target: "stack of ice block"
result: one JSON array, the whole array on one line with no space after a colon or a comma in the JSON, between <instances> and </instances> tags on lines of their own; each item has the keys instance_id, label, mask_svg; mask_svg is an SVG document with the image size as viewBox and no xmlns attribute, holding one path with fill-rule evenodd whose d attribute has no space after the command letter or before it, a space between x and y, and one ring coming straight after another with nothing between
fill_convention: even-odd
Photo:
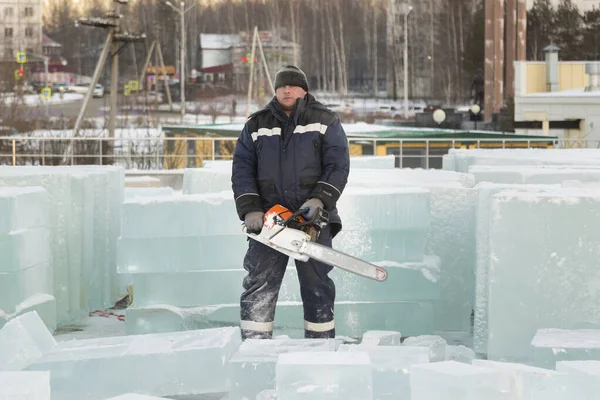
<instances>
[{"instance_id":1,"label":"stack of ice block","mask_svg":"<svg viewBox=\"0 0 600 400\"><path fill-rule=\"evenodd\" d=\"M241 223L237 217L232 195L229 191L215 194L182 196L137 198L123 202L122 230L118 246L118 268L121 273L141 274L152 273L182 273L194 271L210 271L234 268L242 263L247 238L241 233Z\"/></svg>"},{"instance_id":2,"label":"stack of ice block","mask_svg":"<svg viewBox=\"0 0 600 400\"><path fill-rule=\"evenodd\" d=\"M440 289L440 299L435 302L435 331L446 331L461 332L468 337L474 296L475 218L476 192L472 189L474 182L472 175L447 171L434 170L408 169L380 170L357 169L350 172L347 190L354 187L368 188L413 187L425 188L430 191L430 224L426 237L425 254L434 254L440 257L442 267L439 281ZM351 219L353 215L341 214L342 218ZM345 191L340 201L347 195Z\"/></svg>"},{"instance_id":3,"label":"stack of ice block","mask_svg":"<svg viewBox=\"0 0 600 400\"><path fill-rule=\"evenodd\" d=\"M572 189L559 189L540 193L524 192L503 192L494 196L492 200L489 241L490 245L488 316L488 355L489 359L528 360L530 353L530 344L537 330L545 328L576 329L591 323L597 323L600 310L597 287L600 283L600 271L597 267L600 238L600 192Z\"/></svg>"},{"instance_id":4,"label":"stack of ice block","mask_svg":"<svg viewBox=\"0 0 600 400\"><path fill-rule=\"evenodd\" d=\"M51 239L50 210L47 191L41 187L0 187L0 328L11 318L36 309L43 317L49 329L54 330L56 326L56 303L54 297Z\"/></svg>"},{"instance_id":5,"label":"stack of ice block","mask_svg":"<svg viewBox=\"0 0 600 400\"><path fill-rule=\"evenodd\" d=\"M490 255L490 228L492 209L491 210L492 200L495 195L504 191L510 191L538 193L543 191L556 190L560 188L560 185L535 185L501 184L483 182L478 184L475 188L477 195L476 222L476 238L475 295L474 320L473 347L476 352L482 354L487 354L488 328L488 311Z\"/></svg>"},{"instance_id":6,"label":"stack of ice block","mask_svg":"<svg viewBox=\"0 0 600 400\"><path fill-rule=\"evenodd\" d=\"M50 376L49 372L0 372L0 400L50 400Z\"/></svg>"},{"instance_id":7,"label":"stack of ice block","mask_svg":"<svg viewBox=\"0 0 600 400\"><path fill-rule=\"evenodd\" d=\"M260 392L268 389L275 390L276 365L280 354L299 352L331 352L336 351L336 342L332 339L316 339L254 340L250 339L245 341L239 348L236 354L229 360L229 374L231 385L229 393L229 400L255 399ZM321 355L315 354L316 359Z\"/></svg>"},{"instance_id":8,"label":"stack of ice block","mask_svg":"<svg viewBox=\"0 0 600 400\"><path fill-rule=\"evenodd\" d=\"M461 149L450 149L449 153L443 157L443 169L449 171L468 172L470 167L474 165L513 166L569 165L578 165L595 166L600 165L600 161L597 149L473 149L469 150Z\"/></svg>"},{"instance_id":9,"label":"stack of ice block","mask_svg":"<svg viewBox=\"0 0 600 400\"><path fill-rule=\"evenodd\" d=\"M561 165L547 166L488 166L474 165L469 168L469 173L472 174L477 182L488 182L510 184L559 184L565 181L596 182L600 181L600 164L596 166L583 166L573 165L565 166Z\"/></svg>"},{"instance_id":10,"label":"stack of ice block","mask_svg":"<svg viewBox=\"0 0 600 400\"><path fill-rule=\"evenodd\" d=\"M248 244L236 214L232 193L226 191L218 193L184 195L179 197L135 199L124 203L122 236L119 241L119 272L133 274L134 293L134 308L128 310L128 332L133 333L199 328L239 323L239 299L242 291L241 284L246 273L241 267ZM439 299L440 259L435 256L424 256L425 238L429 229L429 191L420 188L356 189L349 188L337 206L344 217L344 231L333 241L336 248L387 268L389 277L385 283L376 282L336 269L330 274L336 283L336 329L339 334L359 336L367 329L404 329L407 335L429 333L434 330L434 302ZM302 307L297 274L294 266L289 265L279 297L276 326L295 336L302 335Z\"/></svg>"},{"instance_id":11,"label":"stack of ice block","mask_svg":"<svg viewBox=\"0 0 600 400\"><path fill-rule=\"evenodd\" d=\"M116 167L0 167L0 187L15 186L19 187L42 186L48 193L50 205L49 219L51 228L52 262L58 324L65 324L87 315L88 310L102 309L112 305L123 291L116 269L116 241L120 227L120 209L123 198L123 170Z\"/></svg>"},{"instance_id":12,"label":"stack of ice block","mask_svg":"<svg viewBox=\"0 0 600 400\"><path fill-rule=\"evenodd\" d=\"M545 368L555 368L557 361L588 360L596 360L600 361L600 330L594 329L565 330L563 329L540 329L536 333L531 343L532 353L531 358L534 365Z\"/></svg>"}]
</instances>

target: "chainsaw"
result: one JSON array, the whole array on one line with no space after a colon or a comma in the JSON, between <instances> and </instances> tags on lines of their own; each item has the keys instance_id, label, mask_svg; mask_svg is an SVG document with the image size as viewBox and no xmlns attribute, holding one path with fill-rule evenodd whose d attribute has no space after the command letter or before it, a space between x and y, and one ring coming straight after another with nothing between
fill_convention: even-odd
<instances>
[{"instance_id":1,"label":"chainsaw","mask_svg":"<svg viewBox=\"0 0 600 400\"><path fill-rule=\"evenodd\" d=\"M245 234L250 238L266 245L296 260L306 262L311 258L355 274L377 281L386 281L387 271L370 263L320 244L316 243L321 231L329 224L329 217L327 211L321 208L316 209L314 215L309 219L303 218L308 209L303 209L293 212L280 205L275 205L265 213L262 229L260 233L249 232L246 228Z\"/></svg>"}]
</instances>

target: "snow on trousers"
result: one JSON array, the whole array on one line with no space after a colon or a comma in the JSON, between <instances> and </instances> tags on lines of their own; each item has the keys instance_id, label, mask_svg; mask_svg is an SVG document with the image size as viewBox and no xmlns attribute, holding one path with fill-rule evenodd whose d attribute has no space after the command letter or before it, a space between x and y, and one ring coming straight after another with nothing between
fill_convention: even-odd
<instances>
[{"instance_id":1,"label":"snow on trousers","mask_svg":"<svg viewBox=\"0 0 600 400\"><path fill-rule=\"evenodd\" d=\"M243 283L244 292L241 297L241 325L243 338L266 339L272 338L276 304L288 261L287 256L263 244L253 240L249 240L249 247L244 260L244 268L249 272ZM306 338L335 338L334 315L335 283L327 276L333 267L310 258L307 262L296 261L296 265L304 311L304 326ZM318 239L318 243L331 247L332 240L329 228L325 228Z\"/></svg>"}]
</instances>

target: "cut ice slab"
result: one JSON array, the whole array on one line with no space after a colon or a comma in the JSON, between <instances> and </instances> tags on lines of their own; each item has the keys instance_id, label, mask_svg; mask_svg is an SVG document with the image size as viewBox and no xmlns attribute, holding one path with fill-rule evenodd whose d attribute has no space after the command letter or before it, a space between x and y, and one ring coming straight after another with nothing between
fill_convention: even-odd
<instances>
[{"instance_id":1,"label":"cut ice slab","mask_svg":"<svg viewBox=\"0 0 600 400\"><path fill-rule=\"evenodd\" d=\"M464 363L468 364L472 364L472 362L476 357L475 352L471 349L462 345L446 345L445 361L455 361Z\"/></svg>"},{"instance_id":2,"label":"cut ice slab","mask_svg":"<svg viewBox=\"0 0 600 400\"><path fill-rule=\"evenodd\" d=\"M49 200L48 193L43 187L0 187L0 235L6 234L12 231L16 231L33 228L44 227L48 227L50 224Z\"/></svg>"},{"instance_id":3,"label":"cut ice slab","mask_svg":"<svg viewBox=\"0 0 600 400\"><path fill-rule=\"evenodd\" d=\"M231 388L229 392L229 400L253 399L262 391L275 388L276 366L279 354L298 352L332 352L336 350L336 341L332 339L295 339L273 340L258 340L248 339L242 344L237 352L229 361L229 365Z\"/></svg>"},{"instance_id":4,"label":"cut ice slab","mask_svg":"<svg viewBox=\"0 0 600 400\"><path fill-rule=\"evenodd\" d=\"M341 352L347 351L352 352L366 352L369 356L371 364L373 377L373 400L406 400L410 399L410 383L409 379L410 369L413 365L429 363L429 349L422 347L392 346L384 346L370 347L366 348L362 345L341 345L338 351Z\"/></svg>"},{"instance_id":5,"label":"cut ice slab","mask_svg":"<svg viewBox=\"0 0 600 400\"><path fill-rule=\"evenodd\" d=\"M359 169L394 169L396 162L396 158L393 154L388 156L362 156L350 157L350 170Z\"/></svg>"},{"instance_id":6,"label":"cut ice slab","mask_svg":"<svg viewBox=\"0 0 600 400\"><path fill-rule=\"evenodd\" d=\"M534 364L539 367L553 369L558 361L587 360L600 360L600 330L592 329L571 330L553 329L540 329L536 333L531 343L532 351L532 360Z\"/></svg>"},{"instance_id":7,"label":"cut ice slab","mask_svg":"<svg viewBox=\"0 0 600 400\"><path fill-rule=\"evenodd\" d=\"M243 268L230 269L163 273L146 273L132 274L132 279L135 290L134 303L136 307L140 307L159 304L167 304L185 307L235 303L239 300L241 284L247 273ZM375 281L338 269L332 270L329 275L336 284L336 301L409 301L436 300L440 297L438 278L441 264L440 259L434 256L427 256L423 262L415 263L402 263L384 262L375 264L387 270L387 280L383 282ZM296 267L288 265L279 295L279 301L300 301L301 299Z\"/></svg>"},{"instance_id":8,"label":"cut ice slab","mask_svg":"<svg viewBox=\"0 0 600 400\"><path fill-rule=\"evenodd\" d=\"M183 181L183 194L201 194L219 192L229 190L231 190L232 163L228 163L226 167L219 165L212 167L198 168L192 169L188 168L184 170Z\"/></svg>"},{"instance_id":9,"label":"cut ice slab","mask_svg":"<svg viewBox=\"0 0 600 400\"><path fill-rule=\"evenodd\" d=\"M344 231L364 231L368 230L379 231L425 231L429 228L430 218L430 198L431 194L429 190L417 187L393 188L365 188L349 187L344 191L344 195L338 200L337 207L341 215L348 215L344 222Z\"/></svg>"},{"instance_id":10,"label":"cut ice slab","mask_svg":"<svg viewBox=\"0 0 600 400\"><path fill-rule=\"evenodd\" d=\"M507 400L506 395L503 391L502 382L496 371L489 369L451 361L446 361L437 363L415 365L410 370L411 400Z\"/></svg>"},{"instance_id":11,"label":"cut ice slab","mask_svg":"<svg viewBox=\"0 0 600 400\"><path fill-rule=\"evenodd\" d=\"M402 344L403 346L420 347L425 347L429 349L430 359L431 362L445 361L446 349L447 344L446 340L439 336L431 335L423 335L419 336L410 337L406 338Z\"/></svg>"},{"instance_id":12,"label":"cut ice slab","mask_svg":"<svg viewBox=\"0 0 600 400\"><path fill-rule=\"evenodd\" d=\"M50 372L0 372L0 400L50 400Z\"/></svg>"},{"instance_id":13,"label":"cut ice slab","mask_svg":"<svg viewBox=\"0 0 600 400\"><path fill-rule=\"evenodd\" d=\"M52 255L50 230L47 228L35 228L18 231L14 231L7 234L0 234L0 254L2 254L0 261L0 272L13 272L37 265L42 264L50 264L52 261Z\"/></svg>"},{"instance_id":14,"label":"cut ice slab","mask_svg":"<svg viewBox=\"0 0 600 400\"><path fill-rule=\"evenodd\" d=\"M10 313L0 310L0 330L9 321L31 312L37 312L47 328L51 333L55 331L57 326L57 314L56 301L53 295L46 294L36 294L26 299L22 302L16 305L14 312Z\"/></svg>"},{"instance_id":15,"label":"cut ice slab","mask_svg":"<svg viewBox=\"0 0 600 400\"><path fill-rule=\"evenodd\" d=\"M485 360L474 360L471 365L490 369L496 371L501 379L501 386L504 392L509 396L508 398L518 400L528 400L532 398L533 394L552 386L557 375L556 371L533 367L527 365L514 363L508 363Z\"/></svg>"},{"instance_id":16,"label":"cut ice slab","mask_svg":"<svg viewBox=\"0 0 600 400\"><path fill-rule=\"evenodd\" d=\"M150 396L132 393L126 393L128 394L124 394L114 397L109 398L111 399L105 399L108 400L164 400L164 398L162 397Z\"/></svg>"},{"instance_id":17,"label":"cut ice slab","mask_svg":"<svg viewBox=\"0 0 600 400\"><path fill-rule=\"evenodd\" d=\"M124 190L124 200L126 201L134 199L141 197L165 197L174 196L175 192L171 187L142 188L136 188L126 187Z\"/></svg>"},{"instance_id":18,"label":"cut ice slab","mask_svg":"<svg viewBox=\"0 0 600 400\"><path fill-rule=\"evenodd\" d=\"M353 231L344 229L335 238L333 242L333 247L337 250L370 262L380 262L386 260L391 260L398 263L405 262L418 262L423 260L425 249L426 229L414 230L357 230Z\"/></svg>"},{"instance_id":19,"label":"cut ice slab","mask_svg":"<svg viewBox=\"0 0 600 400\"><path fill-rule=\"evenodd\" d=\"M9 321L0 331L0 371L17 371L22 369L39 359L46 353L50 351L57 345L56 342L36 312L30 312Z\"/></svg>"},{"instance_id":20,"label":"cut ice slab","mask_svg":"<svg viewBox=\"0 0 600 400\"><path fill-rule=\"evenodd\" d=\"M141 273L182 272L239 268L247 250L247 239L241 232L237 234L225 235L211 235L183 237L131 238L119 238L118 245L118 256L117 265L119 273Z\"/></svg>"},{"instance_id":21,"label":"cut ice slab","mask_svg":"<svg viewBox=\"0 0 600 400\"><path fill-rule=\"evenodd\" d=\"M124 393L136 393L159 396L176 395L184 395L225 392L229 390L227 375L227 362L242 342L240 330L236 327L147 335L104 338L62 342L36 362L29 366L28 370L51 371L53 397L65 400L85 399L98 400ZM122 379L125 373L128 379Z\"/></svg>"},{"instance_id":22,"label":"cut ice slab","mask_svg":"<svg viewBox=\"0 0 600 400\"><path fill-rule=\"evenodd\" d=\"M401 333L392 331L368 331L363 334L361 345L364 346L400 346L401 342Z\"/></svg>"},{"instance_id":23,"label":"cut ice slab","mask_svg":"<svg viewBox=\"0 0 600 400\"><path fill-rule=\"evenodd\" d=\"M600 192L577 189L557 189L556 191L535 193L523 192L503 192L494 196L490 224L490 263L488 320L489 324L488 359L518 361L531 359L531 342L537 330L546 328L577 329L594 320L600 313L598 290L600 286L600 270L597 265L600 248Z\"/></svg>"},{"instance_id":24,"label":"cut ice slab","mask_svg":"<svg viewBox=\"0 0 600 400\"><path fill-rule=\"evenodd\" d=\"M368 329L388 330L395 330L404 329L407 335L417 335L433 331L433 309L432 302L336 302L335 307L336 321L336 334L359 338ZM159 332L168 332L192 329L200 329L227 325L238 326L240 313L239 303L192 308L181 308L169 305L158 305L139 308L127 308L126 329L128 334L137 334ZM285 334L295 338L304 336L303 322L304 316L302 302L278 302L275 323L276 334Z\"/></svg>"},{"instance_id":25,"label":"cut ice slab","mask_svg":"<svg viewBox=\"0 0 600 400\"><path fill-rule=\"evenodd\" d=\"M303 399L318 400L371 400L373 387L371 367L368 354L363 352L331 352L321 353L316 358L314 353L299 352L295 353L280 354L276 369L276 385L278 398L289 400Z\"/></svg>"},{"instance_id":26,"label":"cut ice slab","mask_svg":"<svg viewBox=\"0 0 600 400\"><path fill-rule=\"evenodd\" d=\"M187 195L167 197L159 197L137 198L124 202L122 208L122 215L121 234L123 238L165 238L192 237L202 235L217 235L241 233L241 223L236 213L232 191L223 192L200 195Z\"/></svg>"},{"instance_id":27,"label":"cut ice slab","mask_svg":"<svg viewBox=\"0 0 600 400\"><path fill-rule=\"evenodd\" d=\"M17 306L30 297L37 294L53 294L52 270L49 264L40 264L28 268L11 272L0 272L0 306L0 310L4 310L7 314L15 312Z\"/></svg>"},{"instance_id":28,"label":"cut ice slab","mask_svg":"<svg viewBox=\"0 0 600 400\"><path fill-rule=\"evenodd\" d=\"M556 372L567 374L567 386L571 393L572 399L585 400L596 400L600 391L600 361L586 360L581 361L560 361L556 363Z\"/></svg>"},{"instance_id":29,"label":"cut ice slab","mask_svg":"<svg viewBox=\"0 0 600 400\"><path fill-rule=\"evenodd\" d=\"M277 400L277 394L276 390L264 390L257 394L256 399L257 400Z\"/></svg>"},{"instance_id":30,"label":"cut ice slab","mask_svg":"<svg viewBox=\"0 0 600 400\"><path fill-rule=\"evenodd\" d=\"M600 168L596 167L570 166L492 166L477 165L469 167L469 173L474 175L476 182L514 183L517 184L559 184L566 180L577 180L583 182L591 182L600 181Z\"/></svg>"},{"instance_id":31,"label":"cut ice slab","mask_svg":"<svg viewBox=\"0 0 600 400\"><path fill-rule=\"evenodd\" d=\"M476 226L476 255L475 278L475 294L473 340L473 347L476 352L482 354L487 354L488 332L489 278L490 254L490 245L489 240L491 216L491 207L493 196L503 191L509 190L513 191L534 192L557 190L561 185L532 185L510 184L500 184L483 182L478 184L475 188L477 195Z\"/></svg>"}]
</instances>

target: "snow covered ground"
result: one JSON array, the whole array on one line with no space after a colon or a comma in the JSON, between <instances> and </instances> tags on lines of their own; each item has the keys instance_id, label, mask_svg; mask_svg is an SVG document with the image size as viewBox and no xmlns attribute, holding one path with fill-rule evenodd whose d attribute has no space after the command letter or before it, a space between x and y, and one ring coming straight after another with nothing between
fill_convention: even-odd
<instances>
[{"instance_id":1,"label":"snow covered ground","mask_svg":"<svg viewBox=\"0 0 600 400\"><path fill-rule=\"evenodd\" d=\"M26 106L54 105L66 104L75 102L83 100L84 95L75 93L65 93L61 96L60 94L54 93L50 99L46 100L42 99L41 95L31 95L33 94L24 95L22 99L12 94L0 96L0 101L3 101L5 105L10 105L15 103L15 102L19 103L22 101Z\"/></svg>"}]
</instances>

